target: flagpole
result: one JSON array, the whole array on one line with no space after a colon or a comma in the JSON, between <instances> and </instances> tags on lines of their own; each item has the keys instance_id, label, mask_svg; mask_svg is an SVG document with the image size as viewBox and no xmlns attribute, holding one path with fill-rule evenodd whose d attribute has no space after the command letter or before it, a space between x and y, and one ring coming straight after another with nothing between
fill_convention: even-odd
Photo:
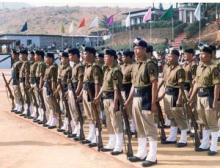
<instances>
[{"instance_id":1,"label":"flagpole","mask_svg":"<svg viewBox=\"0 0 220 168\"><path fill-rule=\"evenodd\" d=\"M129 25L128 29L129 33L129 47L131 51L131 43L132 45L131 40L131 25L130 14L130 10L129 13Z\"/></svg>"},{"instance_id":2,"label":"flagpole","mask_svg":"<svg viewBox=\"0 0 220 168\"><path fill-rule=\"evenodd\" d=\"M98 30L97 32L96 43L96 47L98 47L98 42L99 44L98 39Z\"/></svg>"},{"instance_id":3,"label":"flagpole","mask_svg":"<svg viewBox=\"0 0 220 168\"><path fill-rule=\"evenodd\" d=\"M171 19L172 25L172 42L174 39L174 20L172 15L172 21Z\"/></svg>"},{"instance_id":4,"label":"flagpole","mask_svg":"<svg viewBox=\"0 0 220 168\"><path fill-rule=\"evenodd\" d=\"M113 36L114 28L114 24L112 24L112 33L111 31L112 35L112 49L113 47L113 43L114 41Z\"/></svg>"},{"instance_id":5,"label":"flagpole","mask_svg":"<svg viewBox=\"0 0 220 168\"><path fill-rule=\"evenodd\" d=\"M199 22L199 44L201 41L201 4L200 6L200 12L199 15L200 13L199 19L200 17Z\"/></svg>"},{"instance_id":6,"label":"flagpole","mask_svg":"<svg viewBox=\"0 0 220 168\"><path fill-rule=\"evenodd\" d=\"M61 35L61 42L62 44L61 43L62 47L62 52L63 50L63 32Z\"/></svg>"},{"instance_id":7,"label":"flagpole","mask_svg":"<svg viewBox=\"0 0 220 168\"><path fill-rule=\"evenodd\" d=\"M150 44L151 42L152 35L151 24L151 20L149 21L150 25Z\"/></svg>"}]
</instances>

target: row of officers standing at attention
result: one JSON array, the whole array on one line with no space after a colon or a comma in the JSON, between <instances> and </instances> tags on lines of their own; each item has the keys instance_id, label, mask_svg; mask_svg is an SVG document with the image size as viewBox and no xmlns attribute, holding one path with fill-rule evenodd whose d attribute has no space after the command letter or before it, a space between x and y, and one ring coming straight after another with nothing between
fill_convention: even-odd
<instances>
[{"instance_id":1,"label":"row of officers standing at attention","mask_svg":"<svg viewBox=\"0 0 220 168\"><path fill-rule=\"evenodd\" d=\"M15 101L15 105L12 109L12 111L25 117L33 119L33 121L51 129L58 128L57 131L62 132L71 138L84 144L88 144L89 147L98 147L101 152L111 152L112 156L122 154L125 140L124 131L127 130L127 135L131 135L136 134L138 143L137 151L134 155L131 151L127 158L132 162L137 162L142 161L143 167L148 167L157 164L158 127L161 128L170 127L169 135L161 142L164 144L175 144L179 148L187 146L188 132L195 132L195 123L202 127L201 141L195 151L207 151L209 155L216 155L218 146L218 121L220 110L220 100L219 96L220 92L220 63L215 57L215 49L211 46L205 46L201 49L198 62L194 60L195 54L193 49L186 49L184 52L184 63L180 65L178 61L180 54L178 50L173 49L165 56L166 62L163 68L162 76L159 81L159 74L158 63L153 54L153 47L142 39L136 38L133 43L133 51L125 50L122 55L122 61L119 63L117 59L117 53L115 50L108 48L101 53L97 54L95 48L89 47L85 47L82 54L76 47L60 54L60 66L55 63L54 53L39 50L30 53L30 57L28 60L28 51L24 49L17 51L13 51L12 57L14 61L12 68L12 76L7 84L12 83L13 90ZM107 144L101 145L101 130L104 124L106 125L109 137ZM160 119L158 112L162 101L164 105L163 115L165 124L158 124ZM89 128L88 134L84 138L83 127L86 118ZM180 137L177 142L178 129L180 132ZM160 91L161 86L165 88L164 91ZM187 106L193 110L191 112ZM193 113L194 118L190 117ZM122 115L123 110L126 112Z\"/></svg>"}]
</instances>

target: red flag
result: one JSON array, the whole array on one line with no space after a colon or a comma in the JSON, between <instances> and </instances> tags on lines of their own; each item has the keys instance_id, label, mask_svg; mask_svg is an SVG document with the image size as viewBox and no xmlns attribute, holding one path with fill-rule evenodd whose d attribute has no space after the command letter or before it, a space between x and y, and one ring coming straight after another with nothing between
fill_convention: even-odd
<instances>
[{"instance_id":1,"label":"red flag","mask_svg":"<svg viewBox=\"0 0 220 168\"><path fill-rule=\"evenodd\" d=\"M85 26L85 18L83 18L80 22L79 26L77 27L80 28Z\"/></svg>"}]
</instances>

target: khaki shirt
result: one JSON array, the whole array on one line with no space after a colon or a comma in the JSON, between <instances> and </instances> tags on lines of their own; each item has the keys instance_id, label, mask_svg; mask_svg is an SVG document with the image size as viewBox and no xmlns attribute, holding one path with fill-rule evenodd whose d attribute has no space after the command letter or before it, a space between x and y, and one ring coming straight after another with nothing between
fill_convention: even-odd
<instances>
[{"instance_id":1,"label":"khaki shirt","mask_svg":"<svg viewBox=\"0 0 220 168\"><path fill-rule=\"evenodd\" d=\"M30 62L28 61L23 61L22 64L20 71L19 77L22 78L28 78L30 73Z\"/></svg>"},{"instance_id":2,"label":"khaki shirt","mask_svg":"<svg viewBox=\"0 0 220 168\"><path fill-rule=\"evenodd\" d=\"M58 81L60 79L62 82L63 83L67 84L68 80L71 79L72 74L72 70L69 64L65 65L60 65L58 73Z\"/></svg>"},{"instance_id":3,"label":"khaki shirt","mask_svg":"<svg viewBox=\"0 0 220 168\"><path fill-rule=\"evenodd\" d=\"M86 64L85 67L83 82L89 82L87 81L97 84L102 85L103 75L103 73L101 67L100 67L95 63L91 64Z\"/></svg>"},{"instance_id":4,"label":"khaki shirt","mask_svg":"<svg viewBox=\"0 0 220 168\"><path fill-rule=\"evenodd\" d=\"M186 62L183 66L183 68L185 72L185 82L190 83L192 83L192 80L195 78L196 74L197 64L193 61L189 63Z\"/></svg>"},{"instance_id":5,"label":"khaki shirt","mask_svg":"<svg viewBox=\"0 0 220 168\"><path fill-rule=\"evenodd\" d=\"M42 61L37 63L39 64L38 65L36 71L36 77L41 78L39 77L44 77L45 71L47 67L45 63Z\"/></svg>"},{"instance_id":6,"label":"khaki shirt","mask_svg":"<svg viewBox=\"0 0 220 168\"><path fill-rule=\"evenodd\" d=\"M171 65L167 66L165 70L164 71L164 77L165 85L167 86L174 87L178 87L180 83L186 82L185 81L185 72L184 70L180 65L176 64L175 65Z\"/></svg>"},{"instance_id":7,"label":"khaki shirt","mask_svg":"<svg viewBox=\"0 0 220 168\"><path fill-rule=\"evenodd\" d=\"M140 87L149 86L153 80L158 79L158 68L157 64L156 64L150 59L146 60L148 61L141 61L143 62L138 61L137 63L133 64L132 77L132 83L134 87Z\"/></svg>"},{"instance_id":8,"label":"khaki shirt","mask_svg":"<svg viewBox=\"0 0 220 168\"><path fill-rule=\"evenodd\" d=\"M198 87L208 87L218 84L220 84L220 72L216 65L212 63L207 64L201 63L200 63L197 69L196 74L195 81Z\"/></svg>"},{"instance_id":9,"label":"khaki shirt","mask_svg":"<svg viewBox=\"0 0 220 168\"><path fill-rule=\"evenodd\" d=\"M83 81L84 73L84 67L82 63L80 62L76 63L74 63L72 69L72 77L71 78L73 83L80 82L78 81Z\"/></svg>"},{"instance_id":10,"label":"khaki shirt","mask_svg":"<svg viewBox=\"0 0 220 168\"><path fill-rule=\"evenodd\" d=\"M119 67L118 66L114 64L111 68L106 68L104 75L103 85L102 88L105 93L105 91L107 92L111 92L117 89L121 89L122 81L123 76L121 71Z\"/></svg>"},{"instance_id":11,"label":"khaki shirt","mask_svg":"<svg viewBox=\"0 0 220 168\"><path fill-rule=\"evenodd\" d=\"M46 71L45 69L44 81L51 81L56 82L57 81L57 77L58 71L57 66L55 64L51 64L53 65L47 66Z\"/></svg>"},{"instance_id":12,"label":"khaki shirt","mask_svg":"<svg viewBox=\"0 0 220 168\"><path fill-rule=\"evenodd\" d=\"M22 65L22 61L17 61L13 63L11 72L12 74L12 79L13 83L12 81L13 85L17 85L19 82L19 75L20 69Z\"/></svg>"},{"instance_id":13,"label":"khaki shirt","mask_svg":"<svg viewBox=\"0 0 220 168\"><path fill-rule=\"evenodd\" d=\"M123 76L122 84L123 83L124 84L128 84L132 83L132 74L133 64L132 63L130 64L125 64L121 65L121 69Z\"/></svg>"},{"instance_id":14,"label":"khaki shirt","mask_svg":"<svg viewBox=\"0 0 220 168\"><path fill-rule=\"evenodd\" d=\"M36 77L36 72L38 64L38 62L33 62L35 63L31 64L30 69L30 76L31 78Z\"/></svg>"}]
</instances>

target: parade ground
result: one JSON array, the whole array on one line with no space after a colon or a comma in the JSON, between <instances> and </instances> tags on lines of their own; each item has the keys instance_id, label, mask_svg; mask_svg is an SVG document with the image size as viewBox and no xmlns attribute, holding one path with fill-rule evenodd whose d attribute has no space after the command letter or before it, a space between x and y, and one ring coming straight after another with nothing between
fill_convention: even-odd
<instances>
[{"instance_id":1,"label":"parade ground","mask_svg":"<svg viewBox=\"0 0 220 168\"><path fill-rule=\"evenodd\" d=\"M2 77L0 77L0 107L1 111L0 116L0 168L40 168L38 167L47 168L70 168L74 167L81 168L123 168L142 167L140 163L130 163L126 158L125 154L116 157L111 155L108 153L98 152L95 148L91 149L86 146L67 138L62 134L56 132L56 130L50 130L32 122L32 120L29 120L10 112L10 104L3 81ZM154 168L181 168L188 167L192 168L203 167L201 168L210 167L217 168L220 164L220 155L209 157L206 152L202 152L198 153L194 152L192 139L190 139L188 147L181 149L177 148L173 145L161 145L159 142L158 153L158 163ZM4 72L8 79L10 76L10 70L0 69L0 73ZM107 134L104 128L103 135L103 140L105 144L107 141ZM137 148L137 141L135 137L132 143L135 151ZM85 130L87 130L85 124Z\"/></svg>"}]
</instances>

